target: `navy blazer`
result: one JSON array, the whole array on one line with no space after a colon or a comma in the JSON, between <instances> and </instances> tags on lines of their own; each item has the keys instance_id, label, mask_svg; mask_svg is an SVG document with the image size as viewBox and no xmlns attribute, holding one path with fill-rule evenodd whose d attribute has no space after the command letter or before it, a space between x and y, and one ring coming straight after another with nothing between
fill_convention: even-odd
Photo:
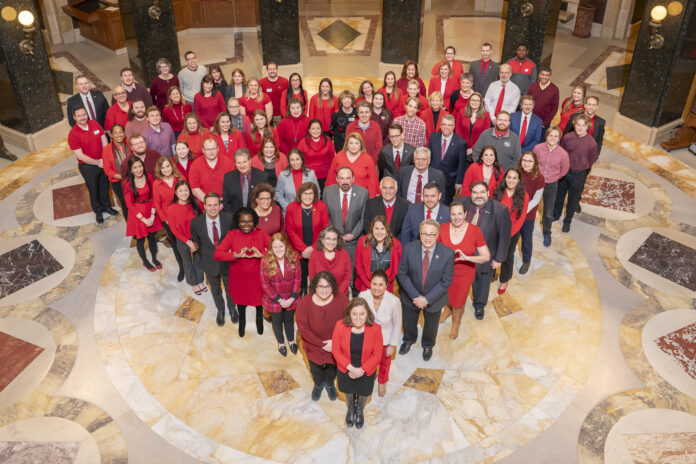
<instances>
[{"instance_id":1,"label":"navy blazer","mask_svg":"<svg viewBox=\"0 0 696 464\"><path fill-rule=\"evenodd\" d=\"M543 120L533 113L532 114L528 125L524 143L521 147L522 154L523 152L530 151L538 144L545 140L542 132L543 128ZM514 112L510 117L510 130L519 136L521 127L522 115L522 111Z\"/></svg>"},{"instance_id":2,"label":"navy blazer","mask_svg":"<svg viewBox=\"0 0 696 464\"><path fill-rule=\"evenodd\" d=\"M412 174L415 168L412 164L408 166L402 166L398 173L397 186L397 195L405 199L408 199L408 189ZM428 166L428 182L435 182L439 187L443 195L443 202L444 200L444 193L446 189L446 179L444 173L441 171Z\"/></svg>"},{"instance_id":3,"label":"navy blazer","mask_svg":"<svg viewBox=\"0 0 696 464\"><path fill-rule=\"evenodd\" d=\"M401 240L402 244L406 244L419 239L419 228L421 223L425 218L425 207L422 202L410 205L405 217L401 233ZM450 221L449 207L440 203L436 219L434 218L440 225Z\"/></svg>"},{"instance_id":4,"label":"navy blazer","mask_svg":"<svg viewBox=\"0 0 696 464\"><path fill-rule=\"evenodd\" d=\"M213 255L216 247L208 234L206 219L206 214L202 213L191 220L190 230L192 241L198 245L200 252L202 270L211 276L228 275L229 271L229 263L215 260ZM220 211L218 218L218 222L220 229L220 241L222 241L228 232L235 227L232 214L225 211Z\"/></svg>"},{"instance_id":5,"label":"navy blazer","mask_svg":"<svg viewBox=\"0 0 696 464\"><path fill-rule=\"evenodd\" d=\"M441 171L445 174L446 182L446 190L443 194L443 201L448 205L451 201L455 192L455 184L462 184L465 173L469 165L467 158L467 143L462 137L455 133L453 134L444 157L441 155L442 137L442 132L435 132L430 135L428 143L428 147L431 151L431 157L430 166Z\"/></svg>"},{"instance_id":6,"label":"navy blazer","mask_svg":"<svg viewBox=\"0 0 696 464\"><path fill-rule=\"evenodd\" d=\"M420 295L424 296L428 303L424 310L428 312L439 312L448 301L448 289L452 282L454 271L454 251L440 243L436 243L431 257L424 287L422 283L422 245L419 240L405 245L397 274L400 287L400 298L404 306L416 310L412 300Z\"/></svg>"}]
</instances>

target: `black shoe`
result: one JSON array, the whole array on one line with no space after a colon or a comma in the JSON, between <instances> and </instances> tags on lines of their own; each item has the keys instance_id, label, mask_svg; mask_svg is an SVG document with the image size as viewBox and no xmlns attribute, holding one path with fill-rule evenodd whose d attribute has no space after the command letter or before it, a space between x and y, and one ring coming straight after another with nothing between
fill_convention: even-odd
<instances>
[{"instance_id":1,"label":"black shoe","mask_svg":"<svg viewBox=\"0 0 696 464\"><path fill-rule=\"evenodd\" d=\"M575 211L577 212L575 213L582 213L581 205L579 203L578 205Z\"/></svg>"},{"instance_id":2,"label":"black shoe","mask_svg":"<svg viewBox=\"0 0 696 464\"><path fill-rule=\"evenodd\" d=\"M356 408L354 395L351 394L346 397L347 406L346 421L346 426L351 427L355 424L356 418Z\"/></svg>"},{"instance_id":3,"label":"black shoe","mask_svg":"<svg viewBox=\"0 0 696 464\"><path fill-rule=\"evenodd\" d=\"M552 222L555 222L559 220L560 219L560 215L558 216L554 215L552 219Z\"/></svg>"},{"instance_id":4,"label":"black shoe","mask_svg":"<svg viewBox=\"0 0 696 464\"><path fill-rule=\"evenodd\" d=\"M530 267L530 263L528 262L524 262L520 268L519 271L520 274L526 274L528 271Z\"/></svg>"},{"instance_id":5,"label":"black shoe","mask_svg":"<svg viewBox=\"0 0 696 464\"><path fill-rule=\"evenodd\" d=\"M549 247L552 243L551 235L549 234L545 234L543 240L543 244L545 247Z\"/></svg>"},{"instance_id":6,"label":"black shoe","mask_svg":"<svg viewBox=\"0 0 696 464\"><path fill-rule=\"evenodd\" d=\"M104 212L108 213L111 216L118 216L120 213L116 210L114 208L108 207L110 208L106 208Z\"/></svg>"},{"instance_id":7,"label":"black shoe","mask_svg":"<svg viewBox=\"0 0 696 464\"><path fill-rule=\"evenodd\" d=\"M428 361L431 359L433 352L432 347L425 347L424 349L423 347L423 352L422 356L424 361Z\"/></svg>"},{"instance_id":8,"label":"black shoe","mask_svg":"<svg viewBox=\"0 0 696 464\"><path fill-rule=\"evenodd\" d=\"M239 317L238 313L235 308L228 308L229 313L231 322L234 324L238 323L239 319Z\"/></svg>"},{"instance_id":9,"label":"black shoe","mask_svg":"<svg viewBox=\"0 0 696 464\"><path fill-rule=\"evenodd\" d=\"M287 357L288 352L286 346L284 345L280 345L278 349L279 352L282 356Z\"/></svg>"},{"instance_id":10,"label":"black shoe","mask_svg":"<svg viewBox=\"0 0 696 464\"><path fill-rule=\"evenodd\" d=\"M475 318L478 320L482 320L484 317L484 308L475 308L474 311Z\"/></svg>"},{"instance_id":11,"label":"black shoe","mask_svg":"<svg viewBox=\"0 0 696 464\"><path fill-rule=\"evenodd\" d=\"M338 394L335 386L333 383L327 384L325 382L325 388L327 392L328 397L330 401L334 401L338 398Z\"/></svg>"},{"instance_id":12,"label":"black shoe","mask_svg":"<svg viewBox=\"0 0 696 464\"><path fill-rule=\"evenodd\" d=\"M96 213L96 221L98 224L102 224L104 223L104 219L102 213Z\"/></svg>"},{"instance_id":13,"label":"black shoe","mask_svg":"<svg viewBox=\"0 0 696 464\"><path fill-rule=\"evenodd\" d=\"M224 326L225 320L225 318L224 309L222 310L218 310L216 321L217 325L221 327Z\"/></svg>"},{"instance_id":14,"label":"black shoe","mask_svg":"<svg viewBox=\"0 0 696 464\"><path fill-rule=\"evenodd\" d=\"M368 396L358 395L355 408L355 427L359 429L362 428L365 422L364 415L364 409L366 402Z\"/></svg>"},{"instance_id":15,"label":"black shoe","mask_svg":"<svg viewBox=\"0 0 696 464\"><path fill-rule=\"evenodd\" d=\"M565 233L569 233L570 229L570 223L565 223L565 221L562 227L562 232Z\"/></svg>"},{"instance_id":16,"label":"black shoe","mask_svg":"<svg viewBox=\"0 0 696 464\"><path fill-rule=\"evenodd\" d=\"M404 355L408 353L412 344L412 343L407 342L403 342L399 350L399 354L402 355Z\"/></svg>"},{"instance_id":17,"label":"black shoe","mask_svg":"<svg viewBox=\"0 0 696 464\"><path fill-rule=\"evenodd\" d=\"M322 391L323 391L324 387L323 383L321 384L315 384L312 391L311 395L311 399L314 401L318 401L320 399Z\"/></svg>"},{"instance_id":18,"label":"black shoe","mask_svg":"<svg viewBox=\"0 0 696 464\"><path fill-rule=\"evenodd\" d=\"M289 345L290 351L295 355L297 354L298 350L297 344L295 342L291 342Z\"/></svg>"},{"instance_id":19,"label":"black shoe","mask_svg":"<svg viewBox=\"0 0 696 464\"><path fill-rule=\"evenodd\" d=\"M179 272L177 276L177 280L178 282L182 282L183 281L185 277L185 273L183 269L180 268Z\"/></svg>"}]
</instances>

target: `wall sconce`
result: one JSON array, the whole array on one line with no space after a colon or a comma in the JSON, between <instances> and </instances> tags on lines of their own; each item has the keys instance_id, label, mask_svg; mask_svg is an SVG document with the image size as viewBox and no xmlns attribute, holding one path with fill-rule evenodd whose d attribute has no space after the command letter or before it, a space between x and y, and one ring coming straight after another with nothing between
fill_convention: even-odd
<instances>
[{"instance_id":1,"label":"wall sconce","mask_svg":"<svg viewBox=\"0 0 696 464\"><path fill-rule=\"evenodd\" d=\"M19 43L19 47L22 53L26 55L33 55L34 39L34 34L35 30L34 23L34 16L30 11L24 10L18 13L13 7L4 7L1 11L1 15L4 20L10 22L17 20L22 25L25 38Z\"/></svg>"},{"instance_id":2,"label":"wall sconce","mask_svg":"<svg viewBox=\"0 0 696 464\"><path fill-rule=\"evenodd\" d=\"M157 21L159 21L160 15L161 17L162 12L161 8L159 6L159 0L154 0L154 5L150 6L148 10L148 15L153 19Z\"/></svg>"},{"instance_id":3,"label":"wall sconce","mask_svg":"<svg viewBox=\"0 0 696 464\"><path fill-rule=\"evenodd\" d=\"M523 17L528 17L533 13L534 9L534 5L529 1L524 1L521 6L520 11Z\"/></svg>"},{"instance_id":4,"label":"wall sconce","mask_svg":"<svg viewBox=\"0 0 696 464\"><path fill-rule=\"evenodd\" d=\"M664 43L664 37L659 33L659 29L663 20L667 17L667 10L663 5L658 5L653 7L650 13L651 19L649 23L650 30L649 47L651 49L658 49L662 47Z\"/></svg>"}]
</instances>

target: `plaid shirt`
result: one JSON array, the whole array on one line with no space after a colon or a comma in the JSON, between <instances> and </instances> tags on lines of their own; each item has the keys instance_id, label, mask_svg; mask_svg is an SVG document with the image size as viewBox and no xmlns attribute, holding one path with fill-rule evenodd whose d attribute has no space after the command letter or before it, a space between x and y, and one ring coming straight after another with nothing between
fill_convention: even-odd
<instances>
[{"instance_id":1,"label":"plaid shirt","mask_svg":"<svg viewBox=\"0 0 696 464\"><path fill-rule=\"evenodd\" d=\"M396 118L393 122L400 124L403 129L403 141L415 148L423 147L427 144L426 135L426 126L423 120L416 116L410 121L405 114Z\"/></svg>"},{"instance_id":2,"label":"plaid shirt","mask_svg":"<svg viewBox=\"0 0 696 464\"><path fill-rule=\"evenodd\" d=\"M295 300L287 310L293 310L296 308L300 291L301 271L299 260L295 262L295 269L293 270L287 258L284 261L284 274L278 269L275 276L269 276L263 260L260 271L261 282L263 290L263 305L265 310L272 313L281 312L282 308L278 301L281 298L287 299L294 296Z\"/></svg>"}]
</instances>

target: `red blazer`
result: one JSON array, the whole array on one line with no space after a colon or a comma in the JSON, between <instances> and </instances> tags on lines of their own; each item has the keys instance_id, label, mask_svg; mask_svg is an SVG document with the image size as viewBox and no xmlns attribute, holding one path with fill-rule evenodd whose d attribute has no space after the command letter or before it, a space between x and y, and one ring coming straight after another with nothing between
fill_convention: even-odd
<instances>
[{"instance_id":1,"label":"red blazer","mask_svg":"<svg viewBox=\"0 0 696 464\"><path fill-rule=\"evenodd\" d=\"M484 181L482 170L482 165L477 162L471 164L467 170L464 177L462 187L463 195L470 195L470 188L471 184L477 181ZM496 185L501 182L504 174L502 168L499 168L498 173L498 178L495 177L495 172L492 174L488 184L489 195L492 199Z\"/></svg>"},{"instance_id":2,"label":"red blazer","mask_svg":"<svg viewBox=\"0 0 696 464\"><path fill-rule=\"evenodd\" d=\"M443 96L444 100L443 104L446 110L450 111L450 97L454 91L459 90L460 86L457 79L450 77L446 82L445 88L445 92ZM441 88L440 83L440 79L439 75L431 78L429 82L428 91L428 95L436 91L440 91Z\"/></svg>"},{"instance_id":3,"label":"red blazer","mask_svg":"<svg viewBox=\"0 0 696 464\"><path fill-rule=\"evenodd\" d=\"M285 220L286 222L286 231L290 242L294 249L300 253L307 248L302 238L302 208L300 203L296 201L291 203L287 207ZM312 215L312 230L313 242L312 246L316 251L316 241L320 233L329 223L328 211L325 202L318 200L313 204Z\"/></svg>"},{"instance_id":4,"label":"red blazer","mask_svg":"<svg viewBox=\"0 0 696 464\"><path fill-rule=\"evenodd\" d=\"M359 239L356 250L355 257L355 269L358 277L355 281L355 285L359 292L370 288L370 280L372 275L371 268L371 254L372 246L365 247L365 243L367 239L367 234ZM388 278L388 291L393 293L394 281L398 270L399 264L402 254L402 246L398 240L394 237L390 255L390 266L386 271Z\"/></svg>"},{"instance_id":5,"label":"red blazer","mask_svg":"<svg viewBox=\"0 0 696 464\"><path fill-rule=\"evenodd\" d=\"M431 134L435 132L439 132L441 128L440 126L441 124L442 118L446 115L450 114L445 108L441 108L439 118L435 126L433 113L431 109L427 107L426 111L422 112L419 117L425 122L426 126L426 138L429 140Z\"/></svg>"},{"instance_id":6,"label":"red blazer","mask_svg":"<svg viewBox=\"0 0 696 464\"><path fill-rule=\"evenodd\" d=\"M372 326L365 325L364 337L361 360L361 367L365 371L365 375L372 375L375 371L380 362L383 350L383 342L381 328L379 324L373 322ZM332 352L338 368L341 372L346 373L348 364L351 364L350 342L351 336L351 326L345 326L342 320L337 321L332 336Z\"/></svg>"},{"instance_id":7,"label":"red blazer","mask_svg":"<svg viewBox=\"0 0 696 464\"><path fill-rule=\"evenodd\" d=\"M215 137L218 141L219 155L228 158L234 162L234 154L238 148L242 148L245 147L245 141L241 131L235 129L235 134L230 134L228 142L228 147L226 148L221 136L221 135L216 134Z\"/></svg>"},{"instance_id":8,"label":"red blazer","mask_svg":"<svg viewBox=\"0 0 696 464\"><path fill-rule=\"evenodd\" d=\"M115 161L113 151L113 141L103 148L102 155L103 169L108 178L110 182L115 182L119 180L114 177L116 174L120 174L117 170L115 165ZM128 144L126 140L124 140L124 144L127 146ZM124 179L121 179L122 182Z\"/></svg>"},{"instance_id":9,"label":"red blazer","mask_svg":"<svg viewBox=\"0 0 696 464\"><path fill-rule=\"evenodd\" d=\"M457 117L455 127L455 132L463 138L467 143L467 148L473 148L482 132L491 127L491 122L489 112L484 112L483 118L477 119L472 128L470 119L464 115L464 111L460 111Z\"/></svg>"},{"instance_id":10,"label":"red blazer","mask_svg":"<svg viewBox=\"0 0 696 464\"><path fill-rule=\"evenodd\" d=\"M275 163L275 167L276 177L278 177L280 173L287 168L288 164L287 156L283 152L278 152L279 158ZM263 162L258 155L252 155L251 162L251 166L260 170L264 172L264 167Z\"/></svg>"},{"instance_id":11,"label":"red blazer","mask_svg":"<svg viewBox=\"0 0 696 464\"><path fill-rule=\"evenodd\" d=\"M399 100L401 95L401 91L395 86L393 91L392 89L391 97L388 97L385 87L380 88L378 91L384 95L385 99L385 107L393 113L397 110L399 104ZM398 97L395 91L398 90Z\"/></svg>"},{"instance_id":12,"label":"red blazer","mask_svg":"<svg viewBox=\"0 0 696 464\"><path fill-rule=\"evenodd\" d=\"M454 59L451 64L452 70L452 77L458 81L464 71L461 61ZM435 78L439 78L439 71L440 65L445 61L444 59L437 62L432 68L431 73Z\"/></svg>"}]
</instances>

